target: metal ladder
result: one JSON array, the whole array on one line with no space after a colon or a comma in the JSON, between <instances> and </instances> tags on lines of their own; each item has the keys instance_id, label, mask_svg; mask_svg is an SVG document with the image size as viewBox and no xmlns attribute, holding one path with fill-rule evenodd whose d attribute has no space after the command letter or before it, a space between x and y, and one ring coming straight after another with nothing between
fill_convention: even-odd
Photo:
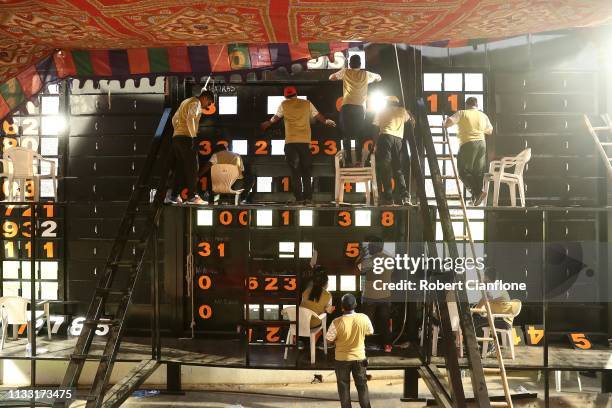
<instances>
[{"instance_id":1,"label":"metal ladder","mask_svg":"<svg viewBox=\"0 0 612 408\"><path fill-rule=\"evenodd\" d=\"M453 179L456 185L458 194L458 200L460 204L461 216L450 219L453 220L459 220L463 222L465 227L465 235L459 236L455 236L455 241L466 241L469 247L473 258L477 257L470 223L463 193L462 184L459 178L457 168L453 151L451 146L447 129L443 127L442 141L435 141L432 143L442 145L445 149L443 158L449 161L452 174L441 176L445 179ZM491 310L489 299L485 290L481 290L481 298L484 299L485 311L491 336L486 338L477 337L477 341L493 341L501 379L507 406L512 408L513 406L504 363L502 354ZM478 280L483 281L482 271L478 271ZM447 195L447 198L453 199L452 195ZM477 309L469 309L474 313Z\"/></svg>"},{"instance_id":2,"label":"metal ladder","mask_svg":"<svg viewBox=\"0 0 612 408\"><path fill-rule=\"evenodd\" d=\"M106 266L95 290L80 334L69 362L61 387L66 388L73 388L77 386L81 373L86 361L98 361L98 368L89 393L84 396L77 396L77 400L86 400L86 407L118 406L130 393L137 386L139 381L132 381L130 386L121 388L122 398L113 397L111 402L103 399L119 349L125 326L125 320L139 274L142 269L150 239L159 221L163 208L163 203L168 177L168 168L161 173L161 179L152 203L148 195L151 189L153 169L164 141L169 138L171 108L165 108L152 141L146 160L131 194L117 234L106 262ZM98 324L108 324L110 329L102 355L89 354ZM126 251L128 236L133 231L136 214L147 214L146 224L133 251ZM109 297L119 297L118 307L112 318L103 318ZM130 272L127 283L117 288L112 285L121 268L129 268ZM63 402L55 401L54 407L67 406L70 401ZM153 370L147 370L148 374L152 374Z\"/></svg>"},{"instance_id":3,"label":"metal ladder","mask_svg":"<svg viewBox=\"0 0 612 408\"><path fill-rule=\"evenodd\" d=\"M608 114L600 114L600 118L604 125L605 126L593 126L591 121L588 115L584 114L584 121L587 129L593 138L597 149L604 162L608 178L612 178L612 122ZM606 140L602 141L602 135L598 134L598 132L608 132ZM609 156L608 151L611 152Z\"/></svg>"}]
</instances>

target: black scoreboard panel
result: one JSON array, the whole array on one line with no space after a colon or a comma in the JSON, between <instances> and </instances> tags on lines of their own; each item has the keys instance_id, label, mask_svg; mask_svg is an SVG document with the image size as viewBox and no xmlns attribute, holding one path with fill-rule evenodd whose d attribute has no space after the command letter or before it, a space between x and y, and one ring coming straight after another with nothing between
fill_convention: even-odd
<instances>
[{"instance_id":1,"label":"black scoreboard panel","mask_svg":"<svg viewBox=\"0 0 612 408\"><path fill-rule=\"evenodd\" d=\"M325 266L329 276L329 289L337 307L341 295L350 291L360 298L360 279L355 267L355 259L359 256L360 246L367 235L379 235L387 242L406 242L410 209L373 209L287 208L235 209L227 208L193 210L191 225L193 232L191 243L185 247L192 249L194 269L194 308L191 312L189 302L184 303L186 316L194 315L197 332L238 333L253 347L284 342L288 323L282 321L282 310L284 306L296 305L310 278L311 264L316 263ZM250 353L249 364L265 364L255 358L255 353ZM188 330L190 318L186 318L184 329ZM283 358L274 360L277 365Z\"/></svg>"},{"instance_id":2,"label":"black scoreboard panel","mask_svg":"<svg viewBox=\"0 0 612 408\"><path fill-rule=\"evenodd\" d=\"M282 122L273 126L265 132L261 131L260 124L271 117L276 111L275 107L283 100L283 84L258 82L252 83L220 84L209 86L217 95L216 106L213 113L202 115L197 141L200 163L205 164L210 157L216 144L225 144L228 149L241 154L247 167L257 179L254 189L254 200L259 201L287 201L291 199L290 172L284 158L284 128ZM334 156L342 147L338 130L326 127L317 122L312 124L312 134L311 151L313 155L313 171L315 199L327 201L332 199L334 184ZM341 82L321 81L295 82L300 97L307 97L325 117L338 121L338 110L337 101L342 95ZM363 200L363 195L356 196L351 194L357 187L353 185L346 185L347 199ZM186 96L198 93L201 85L186 83ZM200 179L199 187L203 193L209 185L208 174ZM366 132L366 140L371 138L377 131L372 125ZM368 119L372 119L373 113L369 112Z\"/></svg>"},{"instance_id":3,"label":"black scoreboard panel","mask_svg":"<svg viewBox=\"0 0 612 408\"><path fill-rule=\"evenodd\" d=\"M165 98L164 78L160 78L152 84L147 80L128 81L122 86L116 81L101 81L98 86L89 81L82 83L74 80L69 89L69 102L70 116L65 191L68 204L66 240L67 292L69 299L81 302L78 312L84 314L93 292L94 285L103 269L133 187L143 166L154 133L160 120ZM143 318L149 313L150 297L149 270L153 263L149 257L139 279L133 300L135 305L130 308L130 327L145 328L149 326L149 318ZM130 234L125 253L133 252L137 240L145 225L145 215L136 216L135 226ZM117 275L117 285L128 276L127 270ZM163 254L164 243L162 238L158 244L158 250ZM164 262L160 262L159 269L162 276Z\"/></svg>"},{"instance_id":4,"label":"black scoreboard panel","mask_svg":"<svg viewBox=\"0 0 612 408\"><path fill-rule=\"evenodd\" d=\"M50 180L43 180L40 184L40 204L35 208L37 233L35 249L30 241L32 230L32 210L31 206L0 205L0 235L2 248L0 270L2 283L0 289L1 296L16 296L31 297L31 264L30 257L35 253L37 259L35 269L37 283L35 295L37 299L60 300L64 298L64 266L63 259L65 255L63 240L66 232L64 223L65 207L56 203L58 200ZM34 150L46 159L55 161L59 181L65 170L62 158L65 142L61 136L65 124L61 114L59 89L58 85L51 85L19 111L1 123L0 136L2 152L11 147L20 146ZM25 200L32 200L34 196L34 185L32 181L27 181L25 187ZM9 186L6 177L2 182L2 196L5 200L11 187L15 193L18 185ZM47 163L39 165L38 170L46 174L50 171Z\"/></svg>"}]
</instances>

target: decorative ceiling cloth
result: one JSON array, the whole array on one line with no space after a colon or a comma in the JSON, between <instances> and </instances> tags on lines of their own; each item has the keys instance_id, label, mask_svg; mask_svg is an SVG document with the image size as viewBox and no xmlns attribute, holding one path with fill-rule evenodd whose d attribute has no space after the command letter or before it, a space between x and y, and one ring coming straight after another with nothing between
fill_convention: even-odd
<instances>
[{"instance_id":1,"label":"decorative ceiling cloth","mask_svg":"<svg viewBox=\"0 0 612 408\"><path fill-rule=\"evenodd\" d=\"M349 41L445 45L465 44L467 40L509 37L522 34L601 24L611 20L612 10L609 0L339 0L208 0L45 0L0 0L0 84L5 84L12 78L22 78L45 62L44 58L59 50L67 52L75 50L155 49L230 44L272 44L279 43L300 44ZM125 58L118 53L89 53L89 62L84 60L85 51L72 55L77 76L80 70L113 70L113 58ZM146 51L132 51L127 55L132 70L130 56ZM173 60L168 51L168 64Z\"/></svg>"}]
</instances>

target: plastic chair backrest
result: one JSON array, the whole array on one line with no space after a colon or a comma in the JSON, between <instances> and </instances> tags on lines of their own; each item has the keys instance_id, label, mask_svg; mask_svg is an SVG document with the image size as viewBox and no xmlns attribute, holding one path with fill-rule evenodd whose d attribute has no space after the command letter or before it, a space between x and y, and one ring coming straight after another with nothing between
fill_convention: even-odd
<instances>
[{"instance_id":1,"label":"plastic chair backrest","mask_svg":"<svg viewBox=\"0 0 612 408\"><path fill-rule=\"evenodd\" d=\"M237 166L230 164L214 164L211 168L211 172L212 186L213 192L218 193L234 193L231 187L238 178L239 176L239 170Z\"/></svg>"},{"instance_id":2,"label":"plastic chair backrest","mask_svg":"<svg viewBox=\"0 0 612 408\"><path fill-rule=\"evenodd\" d=\"M27 307L30 302L29 300L22 297L14 296L9 296L5 297L0 297L0 313L8 317L8 324L25 324L28 322L27 315Z\"/></svg>"},{"instance_id":3,"label":"plastic chair backrest","mask_svg":"<svg viewBox=\"0 0 612 408\"><path fill-rule=\"evenodd\" d=\"M531 148L526 148L518 154L515 158L517 161L514 172L514 174L518 176L522 176L526 163L530 160L531 156Z\"/></svg>"},{"instance_id":4,"label":"plastic chair backrest","mask_svg":"<svg viewBox=\"0 0 612 408\"><path fill-rule=\"evenodd\" d=\"M515 317L519 315L520 313L522 308L522 304L521 300L517 299L513 299L511 300L512 306L512 313L514 316Z\"/></svg>"},{"instance_id":5,"label":"plastic chair backrest","mask_svg":"<svg viewBox=\"0 0 612 408\"><path fill-rule=\"evenodd\" d=\"M3 155L4 158L8 158L13 163L13 174L15 178L28 178L33 176L34 172L34 159L39 156L35 151L24 147L13 147L5 151Z\"/></svg>"},{"instance_id":6,"label":"plastic chair backrest","mask_svg":"<svg viewBox=\"0 0 612 408\"><path fill-rule=\"evenodd\" d=\"M300 307L299 326L299 336L306 337L310 336L310 331L311 329L310 324L312 316L317 317L319 316L316 313L309 309L304 307ZM296 321L296 306L288 306L283 308L283 312L287 317L289 321ZM292 324L291 327L294 328L296 324Z\"/></svg>"}]
</instances>

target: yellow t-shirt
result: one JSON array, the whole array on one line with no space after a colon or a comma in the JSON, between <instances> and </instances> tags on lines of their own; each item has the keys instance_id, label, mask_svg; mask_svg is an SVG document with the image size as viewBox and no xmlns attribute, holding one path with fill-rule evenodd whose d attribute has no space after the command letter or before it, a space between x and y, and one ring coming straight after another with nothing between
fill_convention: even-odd
<instances>
[{"instance_id":1,"label":"yellow t-shirt","mask_svg":"<svg viewBox=\"0 0 612 408\"><path fill-rule=\"evenodd\" d=\"M352 105L365 106L368 90L368 84L375 81L380 81L381 79L380 75L364 70L359 69L343 68L343 69L331 75L329 79L336 80L343 80L343 96L342 105Z\"/></svg>"},{"instance_id":2,"label":"yellow t-shirt","mask_svg":"<svg viewBox=\"0 0 612 408\"><path fill-rule=\"evenodd\" d=\"M301 302L300 306L304 307L313 311L318 315L319 315L325 312L326 307L332 304L331 303L332 298L330 293L325 289L322 290L321 295L318 301L308 300L311 292L311 287L308 287L303 293ZM319 326L321 324L321 320L319 318L312 316L310 326L313 327Z\"/></svg>"},{"instance_id":3,"label":"yellow t-shirt","mask_svg":"<svg viewBox=\"0 0 612 408\"><path fill-rule=\"evenodd\" d=\"M173 128L174 128L173 136L189 136L193 138L197 135L197 132L201 115L201 105L199 99L196 97L191 97L183 101L175 113L172 119Z\"/></svg>"},{"instance_id":4,"label":"yellow t-shirt","mask_svg":"<svg viewBox=\"0 0 612 408\"><path fill-rule=\"evenodd\" d=\"M284 118L285 136L285 143L306 143L310 144L311 140L311 134L310 119L319 113L310 101L297 98L291 98L285 100L281 103L275 116Z\"/></svg>"},{"instance_id":5,"label":"yellow t-shirt","mask_svg":"<svg viewBox=\"0 0 612 408\"><path fill-rule=\"evenodd\" d=\"M367 315L360 313L350 313L334 319L332 323L335 327L336 334L335 341L335 359L339 361L360 361L365 360L366 356L365 351L365 336L373 334L373 329L372 324Z\"/></svg>"},{"instance_id":6,"label":"yellow t-shirt","mask_svg":"<svg viewBox=\"0 0 612 408\"><path fill-rule=\"evenodd\" d=\"M409 114L404 108L396 106L388 106L376 116L374 123L379 126L379 134L388 134L396 137L403 138L404 130L404 125L410 118Z\"/></svg>"},{"instance_id":7,"label":"yellow t-shirt","mask_svg":"<svg viewBox=\"0 0 612 408\"><path fill-rule=\"evenodd\" d=\"M480 140L485 140L485 131L492 130L492 125L487 115L477 109L473 108L466 110L459 110L449 118L458 126L458 136L459 144L461 145L468 142Z\"/></svg>"}]
</instances>

